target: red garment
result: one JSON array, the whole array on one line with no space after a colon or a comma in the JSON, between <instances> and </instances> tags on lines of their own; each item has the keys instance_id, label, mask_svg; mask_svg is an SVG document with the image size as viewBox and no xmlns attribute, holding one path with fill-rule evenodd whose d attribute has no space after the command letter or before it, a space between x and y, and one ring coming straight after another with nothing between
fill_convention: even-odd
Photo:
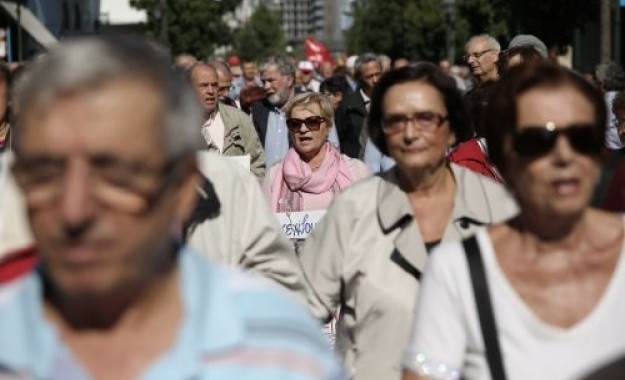
<instances>
[{"instance_id":1,"label":"red garment","mask_svg":"<svg viewBox=\"0 0 625 380\"><path fill-rule=\"evenodd\" d=\"M625 161L621 161L615 169L612 177L605 194L603 201L602 208L609 211L620 212L625 212Z\"/></svg>"},{"instance_id":2,"label":"red garment","mask_svg":"<svg viewBox=\"0 0 625 380\"><path fill-rule=\"evenodd\" d=\"M0 260L0 286L14 280L30 272L36 265L38 261L37 253L34 247L28 247L11 253Z\"/></svg>"},{"instance_id":3,"label":"red garment","mask_svg":"<svg viewBox=\"0 0 625 380\"><path fill-rule=\"evenodd\" d=\"M470 170L488 177L500 183L504 182L497 170L490 162L480 144L476 138L472 138L460 144L449 153L447 157L449 161L469 169Z\"/></svg>"},{"instance_id":4,"label":"red garment","mask_svg":"<svg viewBox=\"0 0 625 380\"><path fill-rule=\"evenodd\" d=\"M307 36L304 43L306 60L313 62L318 66L325 61L329 62L334 66L334 61L327 47L322 43L311 36Z\"/></svg>"}]
</instances>

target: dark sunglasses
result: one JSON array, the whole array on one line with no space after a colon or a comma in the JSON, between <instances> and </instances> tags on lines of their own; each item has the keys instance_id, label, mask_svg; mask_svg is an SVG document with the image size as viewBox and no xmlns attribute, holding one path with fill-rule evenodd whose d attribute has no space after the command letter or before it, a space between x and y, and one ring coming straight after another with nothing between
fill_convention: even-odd
<instances>
[{"instance_id":1,"label":"dark sunglasses","mask_svg":"<svg viewBox=\"0 0 625 380\"><path fill-rule=\"evenodd\" d=\"M302 124L303 124L311 131L316 131L320 129L321 125L326 119L320 116L311 116L304 119L290 118L286 120L286 124L289 131L295 133L299 132Z\"/></svg>"},{"instance_id":2,"label":"dark sunglasses","mask_svg":"<svg viewBox=\"0 0 625 380\"><path fill-rule=\"evenodd\" d=\"M592 156L599 155L603 144L602 140L597 131L597 127L592 124L577 124L569 126L565 128L555 128L554 123L549 123L545 126L540 126L524 128L516 133L514 137L513 144L514 151L520 156L527 157L538 157L549 153L554 147L560 135L565 136L573 149L581 154Z\"/></svg>"}]
</instances>

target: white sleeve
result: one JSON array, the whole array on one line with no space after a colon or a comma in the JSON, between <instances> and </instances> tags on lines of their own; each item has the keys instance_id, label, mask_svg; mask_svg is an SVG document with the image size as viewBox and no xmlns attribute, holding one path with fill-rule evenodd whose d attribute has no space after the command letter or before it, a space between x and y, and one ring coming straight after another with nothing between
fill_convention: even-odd
<instances>
[{"instance_id":1,"label":"white sleeve","mask_svg":"<svg viewBox=\"0 0 625 380\"><path fill-rule=\"evenodd\" d=\"M419 374L426 374L435 371L448 374L454 372L460 372L463 366L467 344L467 335L466 326L461 295L467 293L460 291L459 286L467 287L458 283L458 278L463 279L467 276L458 276L457 271L466 269L463 249L461 243L457 242L442 245L433 252L424 275L416 304L415 317L412 333L402 359L402 367Z\"/></svg>"}]
</instances>

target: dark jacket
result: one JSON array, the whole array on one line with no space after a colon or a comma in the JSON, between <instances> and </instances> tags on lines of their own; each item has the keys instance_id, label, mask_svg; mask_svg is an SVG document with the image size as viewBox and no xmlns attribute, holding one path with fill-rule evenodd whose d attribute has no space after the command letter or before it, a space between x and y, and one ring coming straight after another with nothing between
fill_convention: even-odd
<instances>
[{"instance_id":1,"label":"dark jacket","mask_svg":"<svg viewBox=\"0 0 625 380\"><path fill-rule=\"evenodd\" d=\"M340 143L341 152L346 155L353 158L359 158L363 145L361 141L361 133L365 125L365 121L368 113L366 107L365 102L359 90L349 94L339 106L336 112L335 122Z\"/></svg>"}]
</instances>

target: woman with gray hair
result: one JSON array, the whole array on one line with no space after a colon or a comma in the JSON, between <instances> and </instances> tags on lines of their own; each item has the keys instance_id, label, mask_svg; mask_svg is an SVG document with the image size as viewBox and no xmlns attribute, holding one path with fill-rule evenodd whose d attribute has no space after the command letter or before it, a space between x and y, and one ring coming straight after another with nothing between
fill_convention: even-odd
<instances>
[{"instance_id":1,"label":"woman with gray hair","mask_svg":"<svg viewBox=\"0 0 625 380\"><path fill-rule=\"evenodd\" d=\"M286 105L286 122L293 147L289 149L284 159L271 167L265 181L265 192L273 212L286 212L325 209L337 193L368 174L366 167L361 161L342 155L336 147L328 141L334 113L330 103L326 96L318 93L304 93L294 97Z\"/></svg>"}]
</instances>

